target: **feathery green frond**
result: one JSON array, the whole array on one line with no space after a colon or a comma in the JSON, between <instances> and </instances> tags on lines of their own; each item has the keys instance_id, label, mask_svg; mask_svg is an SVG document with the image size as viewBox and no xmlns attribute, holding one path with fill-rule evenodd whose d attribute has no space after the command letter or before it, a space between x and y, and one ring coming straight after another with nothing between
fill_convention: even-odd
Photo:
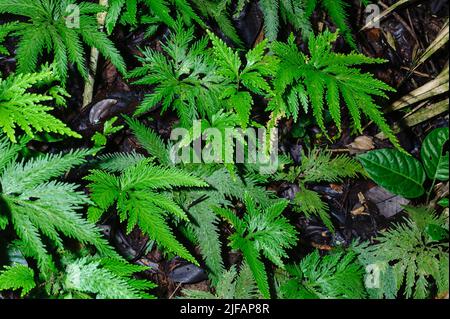
<instances>
[{"instance_id":1,"label":"feathery green frond","mask_svg":"<svg viewBox=\"0 0 450 319\"><path fill-rule=\"evenodd\" d=\"M331 152L327 150L312 149L307 155L303 150L301 153L301 162L299 166L290 166L288 172L280 172L275 176L275 180L281 180L299 184L300 190L295 196L293 203L293 209L298 212L302 213L309 217L312 215L319 217L330 230L334 232L334 227L328 214L328 205L322 200L317 192L307 189L307 185L310 183L328 182L333 183L342 182L344 178L353 178L363 171L361 164L357 161L346 155L340 155L333 158Z\"/></svg>"},{"instance_id":2,"label":"feathery green frond","mask_svg":"<svg viewBox=\"0 0 450 319\"><path fill-rule=\"evenodd\" d=\"M117 153L107 154L99 156L99 162L100 160L99 167L102 169L112 173L124 171L127 167L134 166L146 158L142 155L135 152L129 153Z\"/></svg>"},{"instance_id":3,"label":"feathery green frond","mask_svg":"<svg viewBox=\"0 0 450 319\"><path fill-rule=\"evenodd\" d=\"M294 245L297 239L297 235L294 227L281 214L288 204L288 201L279 201L264 209L259 208L250 196L245 195L245 202L247 209L246 213L242 219L236 216L231 210L220 208L215 208L215 212L234 226L235 232L229 237L230 243L230 248L242 251L244 258L251 270L258 287L265 298L270 298L268 278L264 265L261 259L261 254L280 268L284 268L284 264L282 258L287 256L286 250Z\"/></svg>"},{"instance_id":4,"label":"feathery green frond","mask_svg":"<svg viewBox=\"0 0 450 319\"><path fill-rule=\"evenodd\" d=\"M245 262L238 273L234 265L228 270L223 273L219 280L215 290L215 294L208 292L196 290L192 290L184 289L183 292L184 298L191 299L258 299L259 295L256 284L252 276L251 270Z\"/></svg>"},{"instance_id":5,"label":"feathery green frond","mask_svg":"<svg viewBox=\"0 0 450 319\"><path fill-rule=\"evenodd\" d=\"M316 182L342 182L343 178L353 178L362 172L362 166L357 160L345 155L340 155L332 158L332 153L325 150L314 149L307 154L303 153L302 155L302 159L300 168L302 172L302 179L305 183Z\"/></svg>"},{"instance_id":6,"label":"feathery green frond","mask_svg":"<svg viewBox=\"0 0 450 319\"><path fill-rule=\"evenodd\" d=\"M374 245L363 243L356 245L356 250L359 254L359 258L363 265L371 267L376 273L377 282L367 289L372 298L397 298L402 285L404 288L403 293L406 298L424 299L430 295L433 282L438 287L438 294L448 292L449 271L448 266L449 255L448 238L448 220L444 215L439 216L434 212L422 207L407 207L406 209L411 218L405 218L404 222L396 225L381 234Z\"/></svg>"},{"instance_id":7,"label":"feathery green frond","mask_svg":"<svg viewBox=\"0 0 450 319\"><path fill-rule=\"evenodd\" d=\"M323 132L327 133L324 120L325 107L327 104L331 117L340 130L341 122L340 106L342 99L348 109L354 125L358 132L362 132L362 113L375 123L396 147L400 147L397 139L392 130L383 118L383 114L379 106L375 104L374 97L381 97L386 98L386 92L395 91L392 87L374 78L371 74L363 73L353 66L361 64L374 64L383 63L385 60L368 58L361 54L353 53L346 55L332 52L332 44L337 38L337 33L325 31L317 36L310 36L308 44L310 56L305 56L298 48L292 35L287 43L275 42L272 47L275 54L280 60L280 68L274 82L276 97L271 103L269 109L279 116L292 116L297 121L300 103L307 110L311 108L315 119Z\"/></svg>"},{"instance_id":8,"label":"feathery green frond","mask_svg":"<svg viewBox=\"0 0 450 319\"><path fill-rule=\"evenodd\" d=\"M163 24L173 28L176 23L173 16L181 16L182 19L188 26L195 22L202 27L206 27L204 21L198 16L190 2L186 0L131 0L127 1L123 0L111 0L108 10L105 23L108 34L111 34L118 22L135 27L139 24L148 25L146 35L152 35L154 30ZM148 9L144 9L138 11L138 5L143 4Z\"/></svg>"},{"instance_id":9,"label":"feathery green frond","mask_svg":"<svg viewBox=\"0 0 450 319\"><path fill-rule=\"evenodd\" d=\"M134 135L137 139L142 147L152 156L156 157L161 164L168 165L170 162L169 157L169 153L168 149L164 143L158 135L153 131L149 128L145 126L137 120L130 118L126 117L126 122L132 130Z\"/></svg>"},{"instance_id":10,"label":"feathery green frond","mask_svg":"<svg viewBox=\"0 0 450 319\"><path fill-rule=\"evenodd\" d=\"M24 265L17 264L13 266L7 266L2 270L0 270L0 290L14 290L21 289L21 297L23 297L29 293L36 285L34 278L34 271L30 268Z\"/></svg>"},{"instance_id":11,"label":"feathery green frond","mask_svg":"<svg viewBox=\"0 0 450 319\"><path fill-rule=\"evenodd\" d=\"M278 65L277 59L272 56L266 54L267 48L267 41L262 41L253 49L247 52L246 57L246 62L242 61L238 53L229 47L219 38L210 32L208 32L213 45L212 52L214 60L218 67L217 72L223 77L224 87L221 97L230 110L235 110L240 120L241 127L245 128L250 121L250 112L254 103L252 93L268 97L272 95L272 89L267 81L267 77L271 77L275 75Z\"/></svg>"},{"instance_id":12,"label":"feathery green frond","mask_svg":"<svg viewBox=\"0 0 450 319\"><path fill-rule=\"evenodd\" d=\"M134 273L143 271L146 267L139 266L128 264L122 261L107 259L103 259L92 257L85 257L75 260L67 265L65 280L65 289L70 290L74 290L94 295L98 299L128 299L155 298L145 292L150 289L157 287L152 283L144 280L137 280L132 277Z\"/></svg>"},{"instance_id":13,"label":"feathery green frond","mask_svg":"<svg viewBox=\"0 0 450 319\"><path fill-rule=\"evenodd\" d=\"M288 265L286 268L290 278L281 287L282 297L290 299L359 299L367 297L364 284L364 270L358 262L355 252L333 252L322 257L317 250L302 259L300 263L296 265Z\"/></svg>"},{"instance_id":14,"label":"feathery green frond","mask_svg":"<svg viewBox=\"0 0 450 319\"><path fill-rule=\"evenodd\" d=\"M97 48L102 55L108 59L122 74L126 73L125 62L111 40L99 30L96 15L105 9L100 5L72 0L55 1L49 0L30 0L25 2L19 1L2 1L0 8L0 13L8 13L25 17L25 21L17 25L10 25L8 31L4 26L0 30L0 40L6 37L6 32L11 36L19 36L19 41L17 51L18 73L30 73L36 71L39 62L45 55L45 51L52 52L56 75L64 85L67 79L69 63L74 63L82 76L86 79L88 74L85 55L86 53L81 40L90 46Z\"/></svg>"},{"instance_id":15,"label":"feathery green frond","mask_svg":"<svg viewBox=\"0 0 450 319\"><path fill-rule=\"evenodd\" d=\"M127 229L129 233L136 225L146 234L165 248L192 262L196 262L194 258L176 239L165 220L166 213L171 213L179 218L187 220L187 216L181 208L174 202L169 193L163 195L159 193L181 187L207 187L206 183L193 175L172 167L161 167L151 164L145 159L123 170L120 175L116 176L101 170L93 170L85 179L91 182L89 186L91 193L91 197L95 205L89 208L89 215L92 221L97 221L114 203L122 222L127 220Z\"/></svg>"},{"instance_id":16,"label":"feathery green frond","mask_svg":"<svg viewBox=\"0 0 450 319\"><path fill-rule=\"evenodd\" d=\"M182 126L191 127L194 120L200 117L210 117L220 109L221 104L218 98L222 90L221 77L217 75L216 68L210 61L210 56L206 53L207 39L202 39L194 43L194 28L184 29L180 20L178 21L174 30L169 35L163 47L167 54L167 57L161 53L147 48L142 52L144 56L138 58L143 65L129 73L129 77L142 77L135 84L155 86L153 93L146 95L135 114L142 114L161 104L163 112L170 108L176 110Z\"/></svg>"},{"instance_id":17,"label":"feathery green frond","mask_svg":"<svg viewBox=\"0 0 450 319\"><path fill-rule=\"evenodd\" d=\"M309 218L312 215L319 217L327 228L333 231L334 227L328 213L329 206L324 202L323 202L320 196L317 192L301 187L300 191L296 194L293 202L294 206L294 211L305 214L305 216Z\"/></svg>"},{"instance_id":18,"label":"feathery green frond","mask_svg":"<svg viewBox=\"0 0 450 319\"><path fill-rule=\"evenodd\" d=\"M49 105L50 101L55 101L69 95L64 90L54 85L55 92L60 92L62 95L51 96L49 92L45 93L31 93L30 90L36 88L40 85L53 82L55 79L53 70L49 67L45 67L40 73L21 74L11 75L5 79L0 78L0 127L7 135L11 141L16 142L16 128L21 128L29 137L34 137L35 132L52 132L79 138L82 136L68 128L63 122L48 113L55 107Z\"/></svg>"},{"instance_id":19,"label":"feathery green frond","mask_svg":"<svg viewBox=\"0 0 450 319\"><path fill-rule=\"evenodd\" d=\"M0 168L0 180L1 190L0 197L6 206L8 219L20 241L21 250L24 255L36 259L42 276L46 276L55 267L43 239L48 239L53 246L60 249L64 249L62 235L72 238L83 244L95 246L100 253L110 257L119 258L116 252L111 249L96 227L84 219L78 212L82 207L90 202L85 194L76 190L76 185L52 180L74 167L84 162L87 151L76 151L63 155L45 155L26 161L17 162L14 155L9 154L10 159L5 168Z\"/></svg>"}]
</instances>

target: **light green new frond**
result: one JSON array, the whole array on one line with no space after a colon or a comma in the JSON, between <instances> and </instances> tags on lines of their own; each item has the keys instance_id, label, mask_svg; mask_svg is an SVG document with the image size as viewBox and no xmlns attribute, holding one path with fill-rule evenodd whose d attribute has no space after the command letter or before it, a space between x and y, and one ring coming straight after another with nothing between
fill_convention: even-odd
<instances>
[{"instance_id":1,"label":"light green new frond","mask_svg":"<svg viewBox=\"0 0 450 319\"><path fill-rule=\"evenodd\" d=\"M236 94L231 96L228 101L229 107L231 109L235 109L240 121L240 125L245 129L248 123L249 123L251 110L253 105L253 99L251 95L247 92L237 92Z\"/></svg>"},{"instance_id":2,"label":"light green new frond","mask_svg":"<svg viewBox=\"0 0 450 319\"><path fill-rule=\"evenodd\" d=\"M5 79L0 79L0 127L14 143L16 141L15 132L17 128L23 129L28 136L34 137L34 132L52 132L75 137L80 137L80 135L69 128L61 121L48 113L54 108L46 104L55 98L47 94L31 93L27 90L44 81L48 81L52 82L54 78L52 70L46 66L41 72L37 73L12 75Z\"/></svg>"},{"instance_id":3,"label":"light green new frond","mask_svg":"<svg viewBox=\"0 0 450 319\"><path fill-rule=\"evenodd\" d=\"M233 52L233 50L227 46L224 42L215 35L212 32L208 31L208 35L210 36L212 43L214 47L213 53L216 62L220 67L218 71L220 73L227 78L233 81L238 81L241 65L241 61L239 56L237 52Z\"/></svg>"},{"instance_id":4,"label":"light green new frond","mask_svg":"<svg viewBox=\"0 0 450 319\"><path fill-rule=\"evenodd\" d=\"M36 285L34 278L34 273L32 269L20 264L17 264L13 266L7 266L2 270L0 270L0 290L14 290L21 289L21 297L23 297L31 291Z\"/></svg>"}]
</instances>

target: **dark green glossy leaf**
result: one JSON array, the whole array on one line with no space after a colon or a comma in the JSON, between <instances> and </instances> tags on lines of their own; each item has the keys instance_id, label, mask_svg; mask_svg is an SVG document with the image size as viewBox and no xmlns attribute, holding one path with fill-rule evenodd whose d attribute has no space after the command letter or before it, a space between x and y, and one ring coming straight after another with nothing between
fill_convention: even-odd
<instances>
[{"instance_id":1,"label":"dark green glossy leaf","mask_svg":"<svg viewBox=\"0 0 450 319\"><path fill-rule=\"evenodd\" d=\"M435 180L445 181L449 179L449 152L444 150L444 145L449 139L449 128L447 127L433 130L425 139L422 145L421 153L421 157L424 165L425 170L427 174L430 179Z\"/></svg>"},{"instance_id":2,"label":"dark green glossy leaf","mask_svg":"<svg viewBox=\"0 0 450 319\"><path fill-rule=\"evenodd\" d=\"M440 206L445 207L449 207L449 199L447 198L443 198L445 199L441 199L438 203Z\"/></svg>"},{"instance_id":3,"label":"dark green glossy leaf","mask_svg":"<svg viewBox=\"0 0 450 319\"><path fill-rule=\"evenodd\" d=\"M421 163L413 157L394 149L383 149L366 153L357 157L362 164L370 177L379 185L391 192L395 194L400 195L406 198L417 198L424 194L423 184L426 178L424 170Z\"/></svg>"},{"instance_id":4,"label":"dark green glossy leaf","mask_svg":"<svg viewBox=\"0 0 450 319\"><path fill-rule=\"evenodd\" d=\"M430 237L433 241L440 241L448 238L448 231L444 228L438 225L432 224L431 224L426 227L425 231Z\"/></svg>"}]
</instances>

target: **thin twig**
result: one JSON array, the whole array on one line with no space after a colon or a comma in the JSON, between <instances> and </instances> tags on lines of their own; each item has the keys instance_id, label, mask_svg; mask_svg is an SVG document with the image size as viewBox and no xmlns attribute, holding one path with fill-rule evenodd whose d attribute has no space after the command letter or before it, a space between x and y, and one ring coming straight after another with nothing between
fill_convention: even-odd
<instances>
[{"instance_id":1,"label":"thin twig","mask_svg":"<svg viewBox=\"0 0 450 319\"><path fill-rule=\"evenodd\" d=\"M176 288L169 297L169 299L172 299L175 294L179 289L181 287L182 283L180 282Z\"/></svg>"}]
</instances>

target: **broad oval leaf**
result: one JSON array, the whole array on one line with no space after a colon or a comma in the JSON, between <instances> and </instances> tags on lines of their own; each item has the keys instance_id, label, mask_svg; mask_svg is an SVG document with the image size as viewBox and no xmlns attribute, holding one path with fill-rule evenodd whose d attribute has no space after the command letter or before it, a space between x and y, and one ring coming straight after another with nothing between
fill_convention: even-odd
<instances>
[{"instance_id":1,"label":"broad oval leaf","mask_svg":"<svg viewBox=\"0 0 450 319\"><path fill-rule=\"evenodd\" d=\"M371 178L378 184L394 194L400 195L406 198L417 198L424 194L423 184L426 178L424 170L421 163L414 158L394 149L383 149L361 154L358 158Z\"/></svg>"},{"instance_id":2,"label":"broad oval leaf","mask_svg":"<svg viewBox=\"0 0 450 319\"><path fill-rule=\"evenodd\" d=\"M430 179L435 180L445 181L449 179L449 152L447 151L444 152L444 147L445 143L449 140L449 128L447 127L433 130L425 139L422 145L421 152L421 156L424 167L427 174Z\"/></svg>"}]
</instances>

